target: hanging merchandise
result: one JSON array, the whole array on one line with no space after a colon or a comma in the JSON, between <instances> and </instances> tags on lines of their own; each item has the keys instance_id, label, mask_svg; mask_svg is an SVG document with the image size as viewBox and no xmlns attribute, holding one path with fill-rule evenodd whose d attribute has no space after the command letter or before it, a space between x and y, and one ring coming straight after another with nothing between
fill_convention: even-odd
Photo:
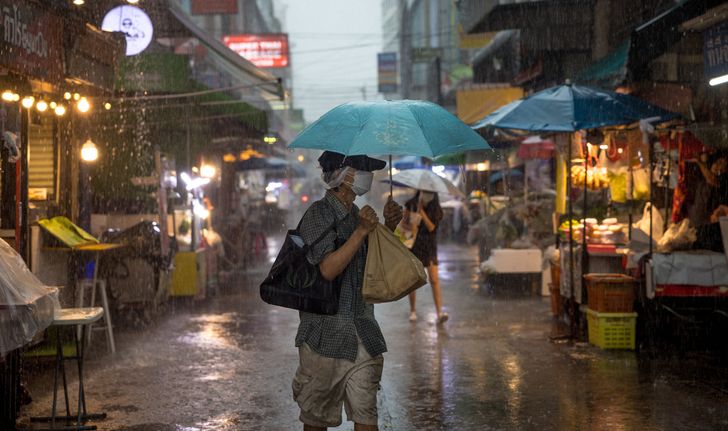
<instances>
[{"instance_id":1,"label":"hanging merchandise","mask_svg":"<svg viewBox=\"0 0 728 431\"><path fill-rule=\"evenodd\" d=\"M632 198L635 200L644 200L649 199L650 185L650 174L648 168L639 168L633 170L632 174L633 184L633 194Z\"/></svg>"},{"instance_id":2,"label":"hanging merchandise","mask_svg":"<svg viewBox=\"0 0 728 431\"><path fill-rule=\"evenodd\" d=\"M623 203L627 202L627 187L628 169L625 167L620 167L609 173L609 185L611 200L617 203Z\"/></svg>"}]
</instances>

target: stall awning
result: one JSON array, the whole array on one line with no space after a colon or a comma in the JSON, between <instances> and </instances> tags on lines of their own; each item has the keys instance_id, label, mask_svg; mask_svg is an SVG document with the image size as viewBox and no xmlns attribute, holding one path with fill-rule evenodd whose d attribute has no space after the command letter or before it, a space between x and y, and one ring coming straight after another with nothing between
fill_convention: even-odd
<instances>
[{"instance_id":1,"label":"stall awning","mask_svg":"<svg viewBox=\"0 0 728 431\"><path fill-rule=\"evenodd\" d=\"M682 38L684 33L681 29L682 24L694 18L704 14L710 9L717 7L724 3L724 0L683 0L682 2L638 27L632 32L628 56L628 69L633 79L638 80L646 75L648 66L651 61L664 53Z\"/></svg>"},{"instance_id":2,"label":"stall awning","mask_svg":"<svg viewBox=\"0 0 728 431\"><path fill-rule=\"evenodd\" d=\"M490 42L474 54L471 60L471 64L477 65L486 60L497 52L514 37L518 34L518 30L506 30L497 33Z\"/></svg>"},{"instance_id":3,"label":"stall awning","mask_svg":"<svg viewBox=\"0 0 728 431\"><path fill-rule=\"evenodd\" d=\"M462 2L465 10L464 17L464 27L468 33L492 32L512 29L539 28L552 30L559 29L565 29L571 34L583 39L582 33L573 30L583 24L591 22L593 3L578 0L467 0ZM546 37L546 30L541 36Z\"/></svg>"},{"instance_id":4,"label":"stall awning","mask_svg":"<svg viewBox=\"0 0 728 431\"><path fill-rule=\"evenodd\" d=\"M615 50L604 57L598 60L580 72L575 78L575 82L582 84L591 84L611 88L617 87L623 83L627 76L627 64L629 53L630 41L626 41Z\"/></svg>"},{"instance_id":5,"label":"stall awning","mask_svg":"<svg viewBox=\"0 0 728 431\"><path fill-rule=\"evenodd\" d=\"M501 14L505 11L510 11L533 10L534 7L550 3L536 0L528 0L517 2L510 0L471 0L463 2L463 8L465 12L460 15L463 17L463 25L468 33L477 33L487 31L496 31L523 27L520 23L514 26L512 22L502 22L496 19L492 19L493 15ZM508 14L512 17L513 13Z\"/></svg>"},{"instance_id":6,"label":"stall awning","mask_svg":"<svg viewBox=\"0 0 728 431\"><path fill-rule=\"evenodd\" d=\"M266 71L258 68L250 62L231 50L195 24L189 16L178 6L170 0L168 9L173 18L203 45L209 50L210 58L218 67L234 76L242 84L248 84L257 90L258 95L266 100L280 99L282 90L276 77Z\"/></svg>"},{"instance_id":7,"label":"stall awning","mask_svg":"<svg viewBox=\"0 0 728 431\"><path fill-rule=\"evenodd\" d=\"M458 90L456 96L456 110L458 118L467 124L471 124L484 118L492 112L504 105L523 97L523 91L520 87L500 86L493 85L489 86L479 86L467 89Z\"/></svg>"}]
</instances>

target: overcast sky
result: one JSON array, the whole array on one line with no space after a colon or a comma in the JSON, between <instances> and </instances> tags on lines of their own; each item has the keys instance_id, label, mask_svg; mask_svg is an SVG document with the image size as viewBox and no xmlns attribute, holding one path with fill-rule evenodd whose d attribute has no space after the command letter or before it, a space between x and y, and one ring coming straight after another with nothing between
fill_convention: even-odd
<instances>
[{"instance_id":1,"label":"overcast sky","mask_svg":"<svg viewBox=\"0 0 728 431\"><path fill-rule=\"evenodd\" d=\"M380 0L275 0L277 16L284 22L284 31L288 31L291 48L291 65L293 73L293 93L294 107L304 109L305 118L311 122L336 105L353 100L364 99L363 88L367 99L381 98L377 92L377 69L376 54L382 50Z\"/></svg>"}]
</instances>

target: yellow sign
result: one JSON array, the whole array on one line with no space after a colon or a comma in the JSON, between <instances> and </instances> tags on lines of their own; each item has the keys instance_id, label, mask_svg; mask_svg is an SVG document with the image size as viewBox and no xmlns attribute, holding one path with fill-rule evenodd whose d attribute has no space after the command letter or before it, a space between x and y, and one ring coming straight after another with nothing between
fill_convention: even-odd
<instances>
[{"instance_id":1,"label":"yellow sign","mask_svg":"<svg viewBox=\"0 0 728 431\"><path fill-rule=\"evenodd\" d=\"M458 90L456 94L456 107L457 117L468 125L484 118L489 114L504 105L520 98L523 96L523 91L520 87L498 86L491 87L480 87Z\"/></svg>"},{"instance_id":2,"label":"yellow sign","mask_svg":"<svg viewBox=\"0 0 728 431\"><path fill-rule=\"evenodd\" d=\"M494 32L467 34L461 31L460 34L459 49L478 49L483 47L487 45L494 37L496 33Z\"/></svg>"}]
</instances>

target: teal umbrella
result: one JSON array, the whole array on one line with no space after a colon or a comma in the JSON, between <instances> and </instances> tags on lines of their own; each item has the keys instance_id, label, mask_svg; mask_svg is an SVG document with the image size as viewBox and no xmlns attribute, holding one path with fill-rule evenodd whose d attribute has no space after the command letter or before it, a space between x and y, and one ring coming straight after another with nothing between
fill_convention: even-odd
<instances>
[{"instance_id":1,"label":"teal umbrella","mask_svg":"<svg viewBox=\"0 0 728 431\"><path fill-rule=\"evenodd\" d=\"M308 148L333 151L347 155L401 155L420 156L432 159L442 154L471 150L491 148L484 139L456 117L438 105L430 102L414 100L397 100L395 101L362 101L345 103L332 109L302 131L290 145L291 148Z\"/></svg>"}]
</instances>

